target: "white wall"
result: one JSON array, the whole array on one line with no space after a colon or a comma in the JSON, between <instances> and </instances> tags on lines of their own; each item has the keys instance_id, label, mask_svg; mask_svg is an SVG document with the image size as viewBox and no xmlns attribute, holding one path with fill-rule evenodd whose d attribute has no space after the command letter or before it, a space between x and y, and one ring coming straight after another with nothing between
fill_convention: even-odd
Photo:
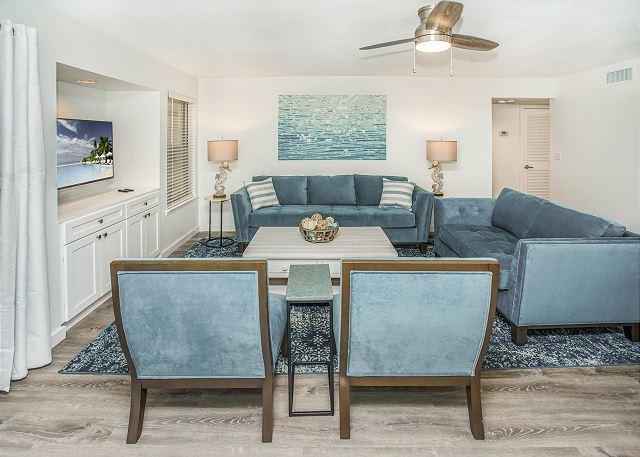
<instances>
[{"instance_id":1,"label":"white wall","mask_svg":"<svg viewBox=\"0 0 640 457\"><path fill-rule=\"evenodd\" d=\"M505 104L494 104L492 108L493 119L492 134L492 155L493 159L492 182L492 196L495 197L506 187L514 189L519 189L520 116L520 105L513 104L509 105ZM501 131L506 131L508 134L504 136L499 135Z\"/></svg>"},{"instance_id":2,"label":"white wall","mask_svg":"<svg viewBox=\"0 0 640 457\"><path fill-rule=\"evenodd\" d=\"M89 87L85 87L58 81L57 84L57 116L63 118L79 119L98 120L108 120L107 96L107 92L102 90L97 90Z\"/></svg>"},{"instance_id":3,"label":"white wall","mask_svg":"<svg viewBox=\"0 0 640 457\"><path fill-rule=\"evenodd\" d=\"M39 37L39 68L43 109L44 133L46 161L46 214L50 295L52 328L57 328L62 322L62 311L59 287L59 263L57 217L58 194L56 186L56 61L61 63L143 86L159 92L159 111L156 118L156 130L149 133L159 136L159 141L150 146L154 149L152 153L159 158L162 194L165 190L163 165L166 152L166 94L170 90L197 98L198 88L197 78L126 47L113 39L95 31L32 0L0 0L0 15L17 23L23 23L37 28ZM161 246L164 248L197 226L197 205L193 202L161 218ZM89 187L98 191L103 189L99 187Z\"/></svg>"},{"instance_id":4,"label":"white wall","mask_svg":"<svg viewBox=\"0 0 640 457\"><path fill-rule=\"evenodd\" d=\"M233 169L227 185L229 191L235 190L256 174L336 174L363 173L405 175L427 189L432 185L425 149L425 140L443 138L459 140L458 162L444 164L445 182L444 193L449 196L491 196L492 155L491 151L492 97L543 98L556 96L554 80L542 79L424 78L409 77L301 77L297 78L225 78L201 79L199 90L199 142L200 196L211 193L213 175L217 165L206 161L206 141L222 137L239 139L239 160L231 163ZM277 98L278 94L383 94L387 96L387 159L383 161L277 161ZM228 204L225 211L224 230L233 230L232 213ZM200 227L206 229L208 206L200 202Z\"/></svg>"},{"instance_id":5,"label":"white wall","mask_svg":"<svg viewBox=\"0 0 640 457\"><path fill-rule=\"evenodd\" d=\"M551 171L551 199L573 208L620 221L633 231L640 232L640 58L572 75L558 79L556 99L551 101L551 146L552 150ZM605 85L605 72L633 66L634 81L610 85Z\"/></svg>"}]
</instances>

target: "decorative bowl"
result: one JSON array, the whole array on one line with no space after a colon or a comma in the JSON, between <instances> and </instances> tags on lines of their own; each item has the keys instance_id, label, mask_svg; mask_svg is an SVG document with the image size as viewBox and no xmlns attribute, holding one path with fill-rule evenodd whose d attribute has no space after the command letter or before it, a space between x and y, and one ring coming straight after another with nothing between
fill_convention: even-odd
<instances>
[{"instance_id":1,"label":"decorative bowl","mask_svg":"<svg viewBox=\"0 0 640 457\"><path fill-rule=\"evenodd\" d=\"M317 216L313 219L316 224L316 228L310 229L304 228L309 226L309 218L303 219L299 224L299 229L305 240L312 243L327 243L334 240L339 230L339 225L331 218L330 222L317 217L318 215L313 216Z\"/></svg>"}]
</instances>

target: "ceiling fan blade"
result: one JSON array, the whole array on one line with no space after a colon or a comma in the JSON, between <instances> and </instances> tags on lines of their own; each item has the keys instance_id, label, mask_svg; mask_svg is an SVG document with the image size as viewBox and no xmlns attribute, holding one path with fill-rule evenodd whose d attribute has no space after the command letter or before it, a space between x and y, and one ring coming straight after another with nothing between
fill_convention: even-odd
<instances>
[{"instance_id":1,"label":"ceiling fan blade","mask_svg":"<svg viewBox=\"0 0 640 457\"><path fill-rule=\"evenodd\" d=\"M363 47L359 48L361 50L368 50L373 49L390 46L406 43L415 41L415 38L411 37L413 38L408 38L399 40L391 41Z\"/></svg>"},{"instance_id":2,"label":"ceiling fan blade","mask_svg":"<svg viewBox=\"0 0 640 457\"><path fill-rule=\"evenodd\" d=\"M451 44L453 47L471 50L480 51L489 51L494 49L500 45L495 42L485 39L468 35L452 34L451 37Z\"/></svg>"},{"instance_id":3,"label":"ceiling fan blade","mask_svg":"<svg viewBox=\"0 0 640 457\"><path fill-rule=\"evenodd\" d=\"M450 33L451 29L458 21L461 15L463 8L463 4L458 2L442 1L436 5L427 18L425 25L427 30L434 30L442 32Z\"/></svg>"}]
</instances>

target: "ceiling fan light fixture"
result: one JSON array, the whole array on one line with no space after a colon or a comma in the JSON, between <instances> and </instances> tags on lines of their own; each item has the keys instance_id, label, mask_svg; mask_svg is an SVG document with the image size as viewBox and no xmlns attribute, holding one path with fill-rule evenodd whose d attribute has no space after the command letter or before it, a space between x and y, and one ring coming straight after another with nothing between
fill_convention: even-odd
<instances>
[{"instance_id":1,"label":"ceiling fan light fixture","mask_svg":"<svg viewBox=\"0 0 640 457\"><path fill-rule=\"evenodd\" d=\"M416 40L415 46L417 51L429 53L434 53L446 51L451 48L451 37L447 35L443 34L426 34L428 35L419 36Z\"/></svg>"}]
</instances>

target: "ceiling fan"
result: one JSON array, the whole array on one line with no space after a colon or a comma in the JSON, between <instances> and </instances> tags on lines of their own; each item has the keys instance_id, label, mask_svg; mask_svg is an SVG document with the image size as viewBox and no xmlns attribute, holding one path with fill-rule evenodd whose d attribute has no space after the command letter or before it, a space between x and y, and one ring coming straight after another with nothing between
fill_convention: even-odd
<instances>
[{"instance_id":1,"label":"ceiling fan","mask_svg":"<svg viewBox=\"0 0 640 457\"><path fill-rule=\"evenodd\" d=\"M415 50L422 52L440 52L448 50L453 47L477 51L489 51L494 49L500 44L486 39L473 36L452 33L452 29L460 18L463 8L463 3L449 1L441 1L437 4L425 6L418 10L418 16L421 24L415 30L414 37L392 41L361 47L360 50L369 50L406 43L414 42L414 74L415 72Z\"/></svg>"}]
</instances>

